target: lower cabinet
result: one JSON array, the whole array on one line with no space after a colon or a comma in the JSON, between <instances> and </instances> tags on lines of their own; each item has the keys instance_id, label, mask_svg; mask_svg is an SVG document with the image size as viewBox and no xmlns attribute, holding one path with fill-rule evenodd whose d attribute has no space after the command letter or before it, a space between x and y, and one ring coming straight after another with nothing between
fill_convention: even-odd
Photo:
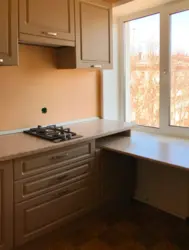
<instances>
[{"instance_id":1,"label":"lower cabinet","mask_svg":"<svg viewBox=\"0 0 189 250\"><path fill-rule=\"evenodd\" d=\"M10 162L3 162L1 163L0 164L0 250L8 250L12 249L13 243L13 174L12 163Z\"/></svg>"},{"instance_id":2,"label":"lower cabinet","mask_svg":"<svg viewBox=\"0 0 189 250\"><path fill-rule=\"evenodd\" d=\"M15 246L19 246L25 243L57 228L71 221L93 209L95 205L93 198L94 183L93 179L94 163L95 163L94 158L90 158L87 160L75 163L62 168L51 171L45 175L36 177L28 178L22 181L15 181L15 189L18 185L23 188L18 188L15 197L22 197L19 199L15 199L15 227L14 231L15 237ZM31 186L32 194L36 194L35 197L22 195L26 193L25 186ZM35 190L39 190L39 185L41 192ZM61 172L63 177L60 178ZM42 192L46 189L46 193ZM67 170L69 167L70 171Z\"/></svg>"},{"instance_id":3,"label":"lower cabinet","mask_svg":"<svg viewBox=\"0 0 189 250\"><path fill-rule=\"evenodd\" d=\"M135 172L136 168L135 160L131 157L129 157L105 150L96 149L96 155L92 154L83 160L78 160L83 158L79 156L75 161L70 164L66 164L66 162L58 162L58 165L52 164L48 166L48 171L39 174L27 175L27 177L20 175L22 178L15 178L14 185L14 243L15 247L20 246L38 237L72 221L88 212L97 208L116 208L124 203L128 203L133 194L135 187ZM12 227L12 193L13 189L12 182L12 175L10 166L5 167L0 165L0 175L3 188L1 197L3 200L5 196L11 198L2 201L4 205L3 218L2 228L0 232L1 241L0 250L10 248L3 248L5 243L11 246L12 242L7 240L11 239ZM15 174L20 168L20 164L15 164L14 168ZM41 164L40 155L37 156ZM29 159L29 165L33 158ZM21 163L25 159L20 159Z\"/></svg>"},{"instance_id":4,"label":"lower cabinet","mask_svg":"<svg viewBox=\"0 0 189 250\"><path fill-rule=\"evenodd\" d=\"M21 245L30 240L35 238L56 228L61 225L65 224L84 213L89 209L90 199L91 196L89 187L86 184L84 180L59 190L57 190L48 194L17 205L15 207L15 232L16 246Z\"/></svg>"}]
</instances>

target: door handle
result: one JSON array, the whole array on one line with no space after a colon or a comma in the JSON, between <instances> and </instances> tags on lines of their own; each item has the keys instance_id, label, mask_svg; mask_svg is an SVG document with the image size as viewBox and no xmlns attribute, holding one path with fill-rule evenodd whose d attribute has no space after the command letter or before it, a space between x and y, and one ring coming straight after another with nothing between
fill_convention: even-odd
<instances>
[{"instance_id":1,"label":"door handle","mask_svg":"<svg viewBox=\"0 0 189 250\"><path fill-rule=\"evenodd\" d=\"M50 36L52 36L56 37L57 35L57 33L55 32L42 32L42 34Z\"/></svg>"}]
</instances>

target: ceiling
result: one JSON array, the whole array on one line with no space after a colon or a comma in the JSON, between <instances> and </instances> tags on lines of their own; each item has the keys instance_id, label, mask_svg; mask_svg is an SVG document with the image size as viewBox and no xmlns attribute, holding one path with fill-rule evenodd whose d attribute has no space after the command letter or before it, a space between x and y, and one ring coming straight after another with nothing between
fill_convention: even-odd
<instances>
[{"instance_id":1,"label":"ceiling","mask_svg":"<svg viewBox=\"0 0 189 250\"><path fill-rule=\"evenodd\" d=\"M145 9L152 8L156 6L164 4L175 0L134 0L128 1L120 0L122 1L118 1L118 4L122 4L122 5L115 6L117 5L117 3L114 4L113 13L114 17L125 16L134 12L137 12ZM128 2L124 4L123 3L125 2Z\"/></svg>"}]
</instances>

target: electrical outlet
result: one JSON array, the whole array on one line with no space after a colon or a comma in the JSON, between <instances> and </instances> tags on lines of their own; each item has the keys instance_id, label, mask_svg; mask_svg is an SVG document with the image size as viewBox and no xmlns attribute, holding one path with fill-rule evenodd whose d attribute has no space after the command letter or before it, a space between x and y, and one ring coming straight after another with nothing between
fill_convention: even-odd
<instances>
[{"instance_id":1,"label":"electrical outlet","mask_svg":"<svg viewBox=\"0 0 189 250\"><path fill-rule=\"evenodd\" d=\"M46 114L47 112L48 111L46 107L43 107L41 110L42 114Z\"/></svg>"}]
</instances>

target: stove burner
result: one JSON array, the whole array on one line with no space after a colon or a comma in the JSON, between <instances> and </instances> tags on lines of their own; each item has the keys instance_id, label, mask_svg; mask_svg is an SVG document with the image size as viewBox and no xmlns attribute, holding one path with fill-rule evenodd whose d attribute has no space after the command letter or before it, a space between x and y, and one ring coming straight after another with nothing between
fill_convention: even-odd
<instances>
[{"instance_id":1,"label":"stove burner","mask_svg":"<svg viewBox=\"0 0 189 250\"><path fill-rule=\"evenodd\" d=\"M29 130L23 132L37 137L38 137L54 142L58 142L70 140L82 137L83 136L78 135L70 130L70 128L65 128L62 126L58 127L55 125L50 125L46 127L39 126L35 128L32 128Z\"/></svg>"}]
</instances>

